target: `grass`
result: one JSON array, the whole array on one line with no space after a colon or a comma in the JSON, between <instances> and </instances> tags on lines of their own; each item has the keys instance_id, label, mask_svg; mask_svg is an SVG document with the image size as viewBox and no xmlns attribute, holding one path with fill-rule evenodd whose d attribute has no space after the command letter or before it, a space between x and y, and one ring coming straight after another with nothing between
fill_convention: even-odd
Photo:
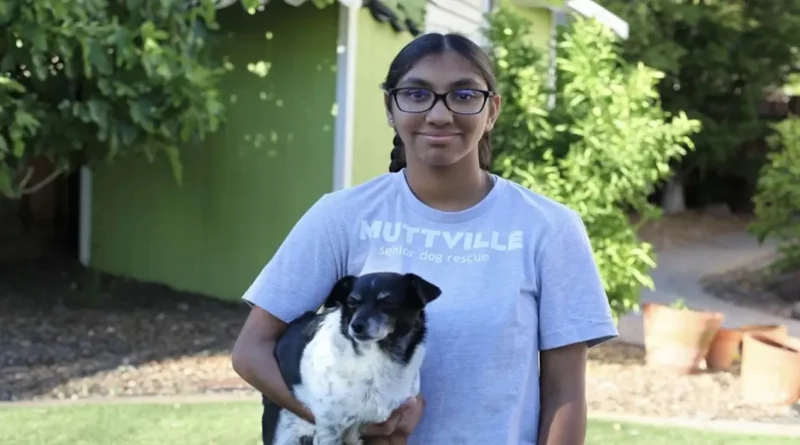
<instances>
[{"instance_id":1,"label":"grass","mask_svg":"<svg viewBox=\"0 0 800 445\"><path fill-rule=\"evenodd\" d=\"M177 405L119 404L39 407L0 408L0 438L3 445L220 445L260 445L260 404L247 402L219 402ZM703 445L782 445L798 444L798 438L734 435L668 427L660 427L591 420L586 445L671 445L680 444Z\"/></svg>"},{"instance_id":2,"label":"grass","mask_svg":"<svg viewBox=\"0 0 800 445\"><path fill-rule=\"evenodd\" d=\"M782 445L799 444L797 437L782 437L762 435L744 435L703 431L694 429L670 427L660 427L630 423L621 423L608 421L590 420L586 445L638 445L642 444L653 445L681 444L692 445Z\"/></svg>"}]
</instances>

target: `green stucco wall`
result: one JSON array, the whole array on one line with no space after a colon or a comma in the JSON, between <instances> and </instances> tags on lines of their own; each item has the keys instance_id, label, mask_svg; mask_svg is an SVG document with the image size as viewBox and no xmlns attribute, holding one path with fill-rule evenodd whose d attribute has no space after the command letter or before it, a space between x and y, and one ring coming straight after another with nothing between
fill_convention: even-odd
<instances>
[{"instance_id":1,"label":"green stucco wall","mask_svg":"<svg viewBox=\"0 0 800 445\"><path fill-rule=\"evenodd\" d=\"M132 159L95 171L93 190L92 233L92 266L106 271L227 299L238 299L300 216L322 194L331 190L333 157L336 47L338 28L338 7L318 9L309 2L298 8L279 2L270 2L263 11L250 16L237 5L219 11L222 39L218 46L221 56L226 54L233 66L220 88L228 101L227 123L204 143L185 147L182 152L185 171L183 187L176 185L167 162L159 161L154 164ZM268 66L266 77L255 74Z\"/></svg>"},{"instance_id":2,"label":"green stucco wall","mask_svg":"<svg viewBox=\"0 0 800 445\"><path fill-rule=\"evenodd\" d=\"M552 19L553 21L552 13L549 9L542 7L531 8L512 4L511 6L522 16L530 22L531 26L531 33L533 36L533 43L544 50L548 50L550 46ZM549 57L549 52L544 54Z\"/></svg>"},{"instance_id":3,"label":"green stucco wall","mask_svg":"<svg viewBox=\"0 0 800 445\"><path fill-rule=\"evenodd\" d=\"M387 23L378 23L366 9L362 9L359 16L358 31L358 43L356 55L356 78L352 180L353 185L358 184L388 171L389 160L392 147L393 130L388 126L383 99L383 93L379 88L385 77L392 59L413 37L409 32L396 33Z\"/></svg>"}]
</instances>

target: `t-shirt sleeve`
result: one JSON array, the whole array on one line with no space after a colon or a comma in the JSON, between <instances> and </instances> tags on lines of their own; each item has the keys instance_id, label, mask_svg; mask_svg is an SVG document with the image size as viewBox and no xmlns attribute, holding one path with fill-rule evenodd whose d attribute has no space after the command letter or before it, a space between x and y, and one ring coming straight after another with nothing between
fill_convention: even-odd
<instances>
[{"instance_id":1,"label":"t-shirt sleeve","mask_svg":"<svg viewBox=\"0 0 800 445\"><path fill-rule=\"evenodd\" d=\"M576 212L570 211L566 223L543 245L538 254L539 308L539 336L540 350L547 350L585 341L591 347L613 338L618 335L598 268L593 257L591 244L582 220Z\"/></svg>"},{"instance_id":2,"label":"t-shirt sleeve","mask_svg":"<svg viewBox=\"0 0 800 445\"><path fill-rule=\"evenodd\" d=\"M315 311L322 305L336 281L343 276L346 262L346 244L343 239L333 237L331 227L335 213L328 194L319 199L297 222L272 257L263 268L242 297L245 301L261 308L285 322L290 322L307 311Z\"/></svg>"}]
</instances>

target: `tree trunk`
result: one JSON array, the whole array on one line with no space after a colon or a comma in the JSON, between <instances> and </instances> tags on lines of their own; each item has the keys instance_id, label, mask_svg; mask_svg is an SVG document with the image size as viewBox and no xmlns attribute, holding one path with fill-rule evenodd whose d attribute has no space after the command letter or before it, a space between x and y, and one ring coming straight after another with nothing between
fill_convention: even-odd
<instances>
[{"instance_id":1,"label":"tree trunk","mask_svg":"<svg viewBox=\"0 0 800 445\"><path fill-rule=\"evenodd\" d=\"M662 198L662 209L665 214L672 214L686 211L685 195L683 175L676 173L674 173L667 182Z\"/></svg>"}]
</instances>

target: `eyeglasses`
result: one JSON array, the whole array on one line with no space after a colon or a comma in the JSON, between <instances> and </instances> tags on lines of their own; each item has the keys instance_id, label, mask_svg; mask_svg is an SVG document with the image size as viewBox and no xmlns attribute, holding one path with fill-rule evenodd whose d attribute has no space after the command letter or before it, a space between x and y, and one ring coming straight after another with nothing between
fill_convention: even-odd
<instances>
[{"instance_id":1,"label":"eyeglasses","mask_svg":"<svg viewBox=\"0 0 800 445\"><path fill-rule=\"evenodd\" d=\"M494 96L496 92L477 89L461 89L453 90L443 94L439 94L425 88L409 87L405 88L396 88L388 90L400 110L409 113L423 113L432 109L438 100L442 100L446 107L454 113L464 115L472 115L480 113L483 109L489 97Z\"/></svg>"}]
</instances>

